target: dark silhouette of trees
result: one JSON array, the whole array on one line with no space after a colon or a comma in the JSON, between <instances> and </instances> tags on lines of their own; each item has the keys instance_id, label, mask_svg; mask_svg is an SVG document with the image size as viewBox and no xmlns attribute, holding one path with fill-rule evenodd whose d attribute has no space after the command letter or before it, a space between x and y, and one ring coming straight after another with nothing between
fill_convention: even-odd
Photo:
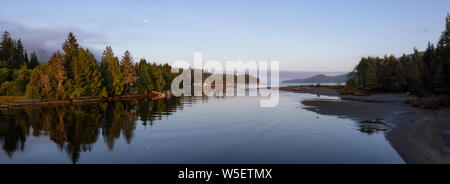
<instances>
[{"instance_id":1,"label":"dark silhouette of trees","mask_svg":"<svg viewBox=\"0 0 450 184\"><path fill-rule=\"evenodd\" d=\"M427 49L423 52L419 52L415 47L412 55L404 55L399 58L392 56L385 56L384 58L372 57L362 58L355 70L348 74L347 87L359 91L381 91L404 92L409 92L414 95L418 96L437 95L450 95L450 67L450 14L446 19L446 27L436 47L429 42Z\"/></svg>"}]
</instances>

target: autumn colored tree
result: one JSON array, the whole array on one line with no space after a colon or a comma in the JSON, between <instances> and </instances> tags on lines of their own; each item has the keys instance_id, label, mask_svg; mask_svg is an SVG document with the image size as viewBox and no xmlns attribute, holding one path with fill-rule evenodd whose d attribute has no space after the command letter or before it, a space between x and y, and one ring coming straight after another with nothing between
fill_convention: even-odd
<instances>
[{"instance_id":1,"label":"autumn colored tree","mask_svg":"<svg viewBox=\"0 0 450 184\"><path fill-rule=\"evenodd\" d=\"M60 51L55 52L52 57L49 61L47 65L48 76L49 78L49 83L51 90L52 91L50 96L54 98L59 99L63 98L65 93L63 84L66 79L66 76L63 63L63 57Z\"/></svg>"},{"instance_id":2,"label":"autumn colored tree","mask_svg":"<svg viewBox=\"0 0 450 184\"><path fill-rule=\"evenodd\" d=\"M50 82L47 69L47 65L40 65L34 69L31 75L30 80L26 88L26 95L28 98L35 99L52 99L52 90L50 84Z\"/></svg>"}]
</instances>

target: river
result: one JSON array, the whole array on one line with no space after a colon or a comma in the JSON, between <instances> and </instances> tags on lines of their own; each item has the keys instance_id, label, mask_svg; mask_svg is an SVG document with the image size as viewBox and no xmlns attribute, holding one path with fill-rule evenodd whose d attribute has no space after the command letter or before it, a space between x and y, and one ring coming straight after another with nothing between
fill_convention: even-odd
<instances>
[{"instance_id":1,"label":"river","mask_svg":"<svg viewBox=\"0 0 450 184\"><path fill-rule=\"evenodd\" d=\"M278 106L271 108L260 108L260 101L263 97L185 97L156 100L141 99L132 101L28 108L0 110L0 163L207 163L265 163L269 164L302 163L405 163L385 138L383 130L373 129L361 122L346 118L319 114L304 109L301 100L312 98L334 98L323 96L319 97L309 94L281 92Z\"/></svg>"}]
</instances>

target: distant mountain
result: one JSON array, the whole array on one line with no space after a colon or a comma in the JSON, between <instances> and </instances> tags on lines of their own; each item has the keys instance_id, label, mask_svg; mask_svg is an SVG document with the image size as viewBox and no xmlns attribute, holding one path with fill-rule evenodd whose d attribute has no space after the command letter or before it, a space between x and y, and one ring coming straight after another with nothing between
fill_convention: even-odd
<instances>
[{"instance_id":1,"label":"distant mountain","mask_svg":"<svg viewBox=\"0 0 450 184\"><path fill-rule=\"evenodd\" d=\"M283 83L345 83L345 82L347 78L347 74L345 74L334 76L328 76L321 74L307 78L303 79L295 79L291 80L283 81Z\"/></svg>"}]
</instances>

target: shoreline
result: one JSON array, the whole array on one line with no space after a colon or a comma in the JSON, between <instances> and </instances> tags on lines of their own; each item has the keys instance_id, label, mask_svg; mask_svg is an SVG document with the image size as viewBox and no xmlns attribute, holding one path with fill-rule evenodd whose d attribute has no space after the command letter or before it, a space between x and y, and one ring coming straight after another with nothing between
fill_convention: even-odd
<instances>
[{"instance_id":1,"label":"shoreline","mask_svg":"<svg viewBox=\"0 0 450 184\"><path fill-rule=\"evenodd\" d=\"M386 139L407 164L450 164L450 123L447 122L450 118L450 108L446 107L442 107L434 110L426 110L413 107L405 102L408 97L408 95L391 93L360 96L338 94L336 89L316 89L299 87L303 90L293 90L279 89L283 91L289 91L299 93L307 93L340 97L339 100L310 99L301 101L304 106L304 109L324 115L331 115L348 118L361 122L366 122L372 129L365 131L383 131L385 135ZM329 92L332 90L336 92Z\"/></svg>"},{"instance_id":2,"label":"shoreline","mask_svg":"<svg viewBox=\"0 0 450 184\"><path fill-rule=\"evenodd\" d=\"M164 92L152 92L149 94L126 95L111 97L104 98L90 97L85 97L74 99L56 100L58 99L52 100L31 100L25 99L19 100L15 100L12 102L0 103L0 109L17 108L37 107L40 106L58 105L77 104L84 104L100 102L122 101L129 100L144 98L151 98L151 100L155 100L160 99L169 98L172 96L169 90Z\"/></svg>"}]
</instances>

